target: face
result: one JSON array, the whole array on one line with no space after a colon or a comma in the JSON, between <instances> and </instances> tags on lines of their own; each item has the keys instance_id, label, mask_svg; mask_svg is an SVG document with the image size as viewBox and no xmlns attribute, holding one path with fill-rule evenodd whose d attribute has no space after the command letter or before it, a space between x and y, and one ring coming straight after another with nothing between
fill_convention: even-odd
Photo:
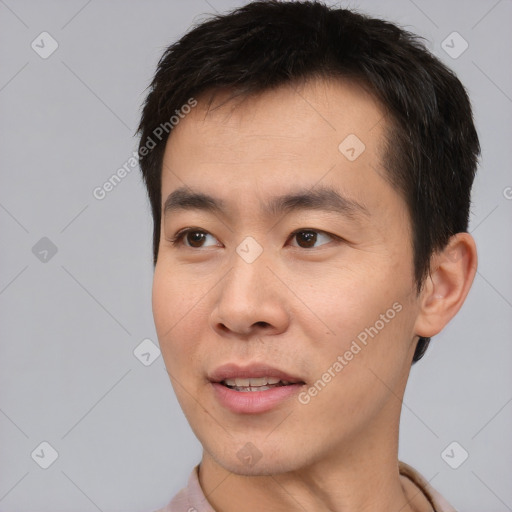
<instances>
[{"instance_id":1,"label":"face","mask_svg":"<svg viewBox=\"0 0 512 512\"><path fill-rule=\"evenodd\" d=\"M386 120L383 110L369 94L354 84L317 80L298 87L287 86L234 103L219 94L208 112L202 100L174 129L165 149L162 179L162 230L153 286L153 314L163 357L181 408L209 457L222 467L238 474L259 474L292 471L370 446L374 450L394 436L392 428L398 428L400 406L414 350L414 324L419 311L415 291L410 221L404 200L386 179L381 162Z\"/></svg>"}]
</instances>

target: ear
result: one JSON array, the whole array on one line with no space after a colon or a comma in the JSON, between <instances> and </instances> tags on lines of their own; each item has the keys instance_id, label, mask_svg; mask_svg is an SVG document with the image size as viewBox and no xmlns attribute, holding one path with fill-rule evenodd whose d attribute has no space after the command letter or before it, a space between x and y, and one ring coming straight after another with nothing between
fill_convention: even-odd
<instances>
[{"instance_id":1,"label":"ear","mask_svg":"<svg viewBox=\"0 0 512 512\"><path fill-rule=\"evenodd\" d=\"M420 310L415 323L415 334L422 337L430 337L439 333L457 313L464 302L475 277L477 266L477 253L475 241L470 234L465 232L453 235L444 249L434 254L431 259L431 275L426 278L420 295L419 306Z\"/></svg>"}]
</instances>

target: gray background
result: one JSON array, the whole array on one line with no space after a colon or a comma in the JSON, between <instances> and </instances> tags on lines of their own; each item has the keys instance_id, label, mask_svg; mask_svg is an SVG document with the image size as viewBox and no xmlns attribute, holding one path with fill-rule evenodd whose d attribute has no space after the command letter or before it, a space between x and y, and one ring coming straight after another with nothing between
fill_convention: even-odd
<instances>
[{"instance_id":1,"label":"gray background","mask_svg":"<svg viewBox=\"0 0 512 512\"><path fill-rule=\"evenodd\" d=\"M157 343L151 312L151 215L137 167L101 201L91 193L129 159L138 141L133 137L145 91L163 49L208 13L221 12L246 2L213 0L177 1L56 1L0 0L0 218L1 248L0 275L0 511L150 511L162 506L184 485L192 467L199 461L201 450L177 404L161 357L152 348L147 367L133 352L145 338ZM412 369L402 415L400 458L416 467L456 507L467 512L512 510L512 374L510 370L512 321L511 164L512 157L511 0L449 1L400 0L385 2L365 0L340 3L374 15L381 15L427 38L429 49L456 71L472 97L483 154L474 190L470 229L479 247L479 268L472 290L460 313L433 342L425 358ZM455 30L470 44L467 50L455 59L446 53L441 43ZM40 42L39 34L46 30L60 46L45 60L30 47L33 40L48 51L51 41ZM441 454L452 441L459 443L451 454L451 464L460 462L466 449L470 457L454 470ZM47 470L39 466L52 455L42 442L47 441L59 455ZM462 40L448 39L452 53L461 50ZM48 246L45 236L58 248L56 254L44 253Z\"/></svg>"}]
</instances>

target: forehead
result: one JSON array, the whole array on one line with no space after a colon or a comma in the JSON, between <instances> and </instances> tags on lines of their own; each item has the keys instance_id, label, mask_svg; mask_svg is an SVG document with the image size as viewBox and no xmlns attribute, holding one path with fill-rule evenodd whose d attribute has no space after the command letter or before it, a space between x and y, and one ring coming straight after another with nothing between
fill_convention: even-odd
<instances>
[{"instance_id":1,"label":"forehead","mask_svg":"<svg viewBox=\"0 0 512 512\"><path fill-rule=\"evenodd\" d=\"M337 80L314 79L302 84L286 84L275 89L237 99L228 91L217 92L212 98L208 92L197 98L198 103L174 128L167 142L162 171L162 203L172 190L185 186L206 190L220 196L232 195L234 200L249 196L264 196L278 192L285 193L295 186L305 189L319 183L333 186L361 199L383 185L382 150L387 121L384 110L374 97L358 84Z\"/></svg>"}]
</instances>

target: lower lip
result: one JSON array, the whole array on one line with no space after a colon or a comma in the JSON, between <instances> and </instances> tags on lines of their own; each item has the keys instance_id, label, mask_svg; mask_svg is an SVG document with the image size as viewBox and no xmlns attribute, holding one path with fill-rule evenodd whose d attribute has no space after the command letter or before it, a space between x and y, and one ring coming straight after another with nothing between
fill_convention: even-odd
<instances>
[{"instance_id":1,"label":"lower lip","mask_svg":"<svg viewBox=\"0 0 512 512\"><path fill-rule=\"evenodd\" d=\"M223 406L236 413L244 413L248 414L261 413L271 410L279 404L297 394L304 384L293 384L271 388L267 390L261 391L240 392L229 388L219 383L212 383L216 397Z\"/></svg>"}]
</instances>

